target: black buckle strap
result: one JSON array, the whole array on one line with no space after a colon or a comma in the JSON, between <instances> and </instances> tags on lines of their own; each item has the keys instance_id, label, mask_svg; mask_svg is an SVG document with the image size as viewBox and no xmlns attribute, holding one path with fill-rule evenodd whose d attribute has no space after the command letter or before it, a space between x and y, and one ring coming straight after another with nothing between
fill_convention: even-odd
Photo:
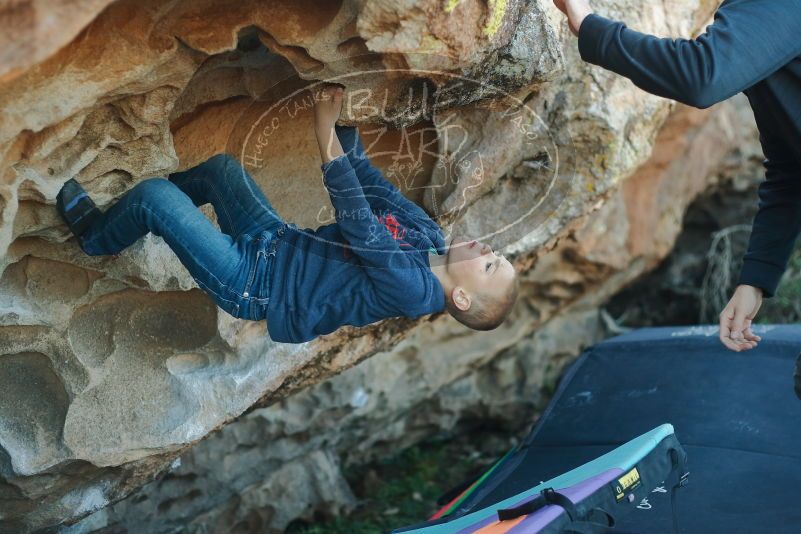
<instances>
[{"instance_id":1,"label":"black buckle strap","mask_svg":"<svg viewBox=\"0 0 801 534\"><path fill-rule=\"evenodd\" d=\"M513 519L533 513L548 505L555 505L560 507L565 511L570 523L561 531L566 534L637 534L632 532L627 532L614 529L615 523L614 517L606 511L600 508L594 508L588 511L584 520L580 520L575 504L566 496L556 491L552 488L544 488L536 498L517 507L506 509L499 509L497 513L500 521Z\"/></svg>"},{"instance_id":2,"label":"black buckle strap","mask_svg":"<svg viewBox=\"0 0 801 534\"><path fill-rule=\"evenodd\" d=\"M504 521L518 518L518 517L531 514L548 505L554 505L559 506L564 509L571 521L575 521L577 514L575 505L569 498L550 487L544 488L536 498L513 508L501 509L497 510L499 521Z\"/></svg>"},{"instance_id":3,"label":"black buckle strap","mask_svg":"<svg viewBox=\"0 0 801 534\"><path fill-rule=\"evenodd\" d=\"M670 453L673 469L665 482L671 489L670 495L673 530L673 534L679 534L678 517L676 505L676 493L679 488L687 485L689 478L689 472L686 468L686 454L675 449L670 449Z\"/></svg>"},{"instance_id":4,"label":"black buckle strap","mask_svg":"<svg viewBox=\"0 0 801 534\"><path fill-rule=\"evenodd\" d=\"M567 514L571 522L578 520L578 515L574 503L567 497L551 488L546 488L541 492L547 504L551 504L559 506L563 508Z\"/></svg>"},{"instance_id":5,"label":"black buckle strap","mask_svg":"<svg viewBox=\"0 0 801 534\"><path fill-rule=\"evenodd\" d=\"M548 504L544 499L541 491L541 493L536 498L520 505L516 507L504 509L498 509L497 512L499 521L504 521L518 518L518 517L531 514L542 508Z\"/></svg>"},{"instance_id":6,"label":"black buckle strap","mask_svg":"<svg viewBox=\"0 0 801 534\"><path fill-rule=\"evenodd\" d=\"M499 521L505 521L531 514L548 505L557 505L564 509L571 523L563 532L580 534L625 533L614 528L615 524L614 517L604 510L597 508L588 511L586 519L580 520L574 503L566 496L549 487L542 490L537 497L516 507L497 510ZM676 491L681 487L686 486L689 480L689 473L686 469L686 453L675 449L669 449L673 469L664 484L671 489L670 495L674 534L679 534L678 521L676 506ZM602 514L602 523L592 516Z\"/></svg>"}]
</instances>

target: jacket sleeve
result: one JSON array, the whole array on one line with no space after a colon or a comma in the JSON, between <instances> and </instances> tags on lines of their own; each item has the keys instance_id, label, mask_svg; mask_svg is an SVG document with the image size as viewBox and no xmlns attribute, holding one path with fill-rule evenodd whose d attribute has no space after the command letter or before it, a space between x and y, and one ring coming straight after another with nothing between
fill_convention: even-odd
<instances>
[{"instance_id":1,"label":"jacket sleeve","mask_svg":"<svg viewBox=\"0 0 801 534\"><path fill-rule=\"evenodd\" d=\"M801 9L795 1L757 0L733 0L722 5L715 14L714 21L703 34L693 40L683 39L659 38L628 29L624 24L593 14L586 17L579 30L579 49L582 59L627 77L636 85L645 91L699 108L705 108L739 93L767 77L801 53Z\"/></svg>"},{"instance_id":2,"label":"jacket sleeve","mask_svg":"<svg viewBox=\"0 0 801 534\"><path fill-rule=\"evenodd\" d=\"M801 169L790 155L786 158L765 160L766 180L759 185L759 209L754 219L747 253L744 257L738 283L762 288L764 297L769 298L774 295L793 251L795 242L801 230Z\"/></svg>"},{"instance_id":3,"label":"jacket sleeve","mask_svg":"<svg viewBox=\"0 0 801 534\"><path fill-rule=\"evenodd\" d=\"M373 284L377 295L389 309L403 309L415 306L424 298L426 291L426 284L421 267L414 260L411 255L403 251L387 229L378 219L373 212L363 193L355 172L346 156L346 154L322 165L323 180L329 194L334 210L336 222L347 243L343 245L348 247L360 260Z\"/></svg>"},{"instance_id":4,"label":"jacket sleeve","mask_svg":"<svg viewBox=\"0 0 801 534\"><path fill-rule=\"evenodd\" d=\"M367 156L357 128L336 125L335 131L364 192L365 197L373 208L380 212L391 212L395 214L401 214L419 229L423 229L438 232L439 227L422 208L412 201L406 198L395 185L386 180L380 171L372 164Z\"/></svg>"}]
</instances>

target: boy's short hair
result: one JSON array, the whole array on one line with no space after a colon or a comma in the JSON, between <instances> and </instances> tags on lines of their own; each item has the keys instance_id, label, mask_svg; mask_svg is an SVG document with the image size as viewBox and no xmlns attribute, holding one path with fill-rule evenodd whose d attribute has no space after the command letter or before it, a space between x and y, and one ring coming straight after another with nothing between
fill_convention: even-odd
<instances>
[{"instance_id":1,"label":"boy's short hair","mask_svg":"<svg viewBox=\"0 0 801 534\"><path fill-rule=\"evenodd\" d=\"M519 277L515 276L504 294L497 300L484 293L475 293L471 295L471 305L468 310L462 311L455 306L450 295L446 296L446 310L459 322L472 329L485 331L494 329L503 323L512 310L517 299L520 285Z\"/></svg>"}]
</instances>

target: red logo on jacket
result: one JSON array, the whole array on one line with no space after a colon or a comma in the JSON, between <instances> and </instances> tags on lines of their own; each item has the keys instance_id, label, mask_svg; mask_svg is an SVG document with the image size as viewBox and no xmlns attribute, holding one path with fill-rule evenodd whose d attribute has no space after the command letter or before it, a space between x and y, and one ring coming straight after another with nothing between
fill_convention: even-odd
<instances>
[{"instance_id":1,"label":"red logo on jacket","mask_svg":"<svg viewBox=\"0 0 801 534\"><path fill-rule=\"evenodd\" d=\"M389 231L393 239L400 242L399 247L411 247L413 246L402 239L406 236L407 229L399 223L395 217L390 213L376 217L379 221ZM345 259L351 258L352 254L348 247L343 247L343 255Z\"/></svg>"}]
</instances>

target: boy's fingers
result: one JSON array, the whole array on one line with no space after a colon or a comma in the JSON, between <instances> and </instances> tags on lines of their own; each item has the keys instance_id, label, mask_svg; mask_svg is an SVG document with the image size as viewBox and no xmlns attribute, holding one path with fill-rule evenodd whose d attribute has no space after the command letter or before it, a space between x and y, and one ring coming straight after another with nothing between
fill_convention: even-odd
<instances>
[{"instance_id":1,"label":"boy's fingers","mask_svg":"<svg viewBox=\"0 0 801 534\"><path fill-rule=\"evenodd\" d=\"M336 86L332 84L323 84L322 86L318 86L316 93L322 100L326 100L330 99L332 95L335 90Z\"/></svg>"},{"instance_id":2,"label":"boy's fingers","mask_svg":"<svg viewBox=\"0 0 801 534\"><path fill-rule=\"evenodd\" d=\"M326 92L324 88L318 88L313 91L313 99L315 103L323 102L324 101L328 99Z\"/></svg>"}]
</instances>

